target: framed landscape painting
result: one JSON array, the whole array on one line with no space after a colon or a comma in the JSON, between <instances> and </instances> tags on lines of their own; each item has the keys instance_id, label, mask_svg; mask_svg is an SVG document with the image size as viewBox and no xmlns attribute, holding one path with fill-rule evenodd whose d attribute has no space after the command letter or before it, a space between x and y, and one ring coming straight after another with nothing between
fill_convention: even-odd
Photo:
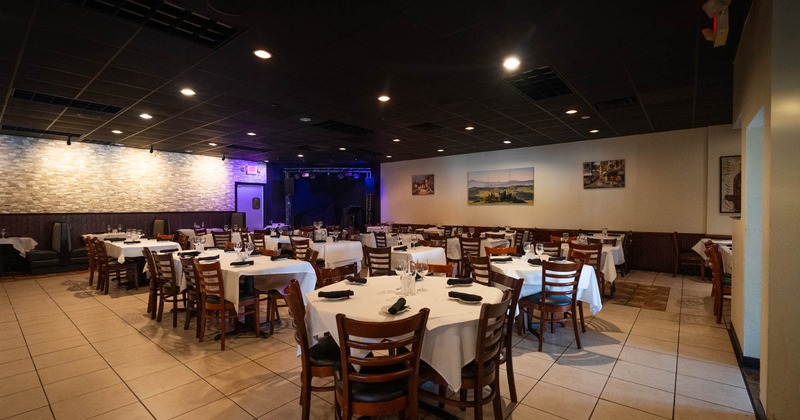
<instances>
[{"instance_id":1,"label":"framed landscape painting","mask_svg":"<svg viewBox=\"0 0 800 420\"><path fill-rule=\"evenodd\" d=\"M428 174L426 175L412 175L412 195L430 195L434 194L434 174Z\"/></svg>"},{"instance_id":2,"label":"framed landscape painting","mask_svg":"<svg viewBox=\"0 0 800 420\"><path fill-rule=\"evenodd\" d=\"M468 205L495 205L502 204L511 205L515 204L524 205L532 205L534 200L534 167L468 172Z\"/></svg>"},{"instance_id":3,"label":"framed landscape painting","mask_svg":"<svg viewBox=\"0 0 800 420\"><path fill-rule=\"evenodd\" d=\"M621 188L625 187L625 159L615 160L588 162L583 162L583 181L584 189L607 188Z\"/></svg>"}]
</instances>

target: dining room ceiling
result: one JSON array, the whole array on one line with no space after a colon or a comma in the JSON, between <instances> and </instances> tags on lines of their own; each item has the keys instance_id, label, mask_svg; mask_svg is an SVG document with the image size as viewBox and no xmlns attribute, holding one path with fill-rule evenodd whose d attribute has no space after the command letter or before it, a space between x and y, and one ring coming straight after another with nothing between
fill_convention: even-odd
<instances>
[{"instance_id":1,"label":"dining room ceiling","mask_svg":"<svg viewBox=\"0 0 800 420\"><path fill-rule=\"evenodd\" d=\"M732 122L733 63L745 18L752 0L731 1L727 44L716 49L700 32L713 24L702 10L703 0L595 1L569 0L463 1L273 0L1 0L0 5L0 92L4 93L0 117L0 133L144 149L293 164L324 165L356 165L463 154L727 124ZM503 67L505 57L518 56L520 68L510 72ZM272 56L261 60L252 53L262 48ZM180 93L185 87L195 91L192 97ZM378 101L380 95L390 96L389 102Z\"/></svg>"}]
</instances>

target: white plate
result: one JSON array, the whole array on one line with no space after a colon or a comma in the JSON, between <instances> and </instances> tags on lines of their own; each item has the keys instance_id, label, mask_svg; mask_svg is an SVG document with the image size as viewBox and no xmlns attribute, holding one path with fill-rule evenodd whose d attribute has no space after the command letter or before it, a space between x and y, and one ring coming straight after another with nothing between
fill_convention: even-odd
<instances>
[{"instance_id":1,"label":"white plate","mask_svg":"<svg viewBox=\"0 0 800 420\"><path fill-rule=\"evenodd\" d=\"M407 311L411 308L408 304L401 310L394 314L389 313L388 310L392 305L388 305L381 308L380 311L382 314L391 315L393 315L392 316L401 314Z\"/></svg>"},{"instance_id":2,"label":"white plate","mask_svg":"<svg viewBox=\"0 0 800 420\"><path fill-rule=\"evenodd\" d=\"M450 297L450 299L455 300L461 303L472 305L480 304L483 302L481 301L471 301L463 300L459 298Z\"/></svg>"}]
</instances>

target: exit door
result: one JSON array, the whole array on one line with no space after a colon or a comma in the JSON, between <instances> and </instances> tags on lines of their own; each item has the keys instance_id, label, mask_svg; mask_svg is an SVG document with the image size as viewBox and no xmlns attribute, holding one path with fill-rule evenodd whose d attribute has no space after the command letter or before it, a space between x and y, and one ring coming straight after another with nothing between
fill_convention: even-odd
<instances>
[{"instance_id":1,"label":"exit door","mask_svg":"<svg viewBox=\"0 0 800 420\"><path fill-rule=\"evenodd\" d=\"M236 183L236 211L245 213L247 227L252 230L257 229L263 229L264 225L264 212L263 208L264 198L264 184L258 184Z\"/></svg>"}]
</instances>

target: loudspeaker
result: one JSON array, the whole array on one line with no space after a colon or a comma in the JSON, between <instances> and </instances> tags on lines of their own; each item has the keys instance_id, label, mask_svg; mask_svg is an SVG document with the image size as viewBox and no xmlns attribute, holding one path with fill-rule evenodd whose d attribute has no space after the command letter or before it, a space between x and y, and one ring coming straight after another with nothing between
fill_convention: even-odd
<instances>
[{"instance_id":1,"label":"loudspeaker","mask_svg":"<svg viewBox=\"0 0 800 420\"><path fill-rule=\"evenodd\" d=\"M285 178L284 181L284 195L294 195L295 189L294 190L295 184L295 180L292 178Z\"/></svg>"}]
</instances>

